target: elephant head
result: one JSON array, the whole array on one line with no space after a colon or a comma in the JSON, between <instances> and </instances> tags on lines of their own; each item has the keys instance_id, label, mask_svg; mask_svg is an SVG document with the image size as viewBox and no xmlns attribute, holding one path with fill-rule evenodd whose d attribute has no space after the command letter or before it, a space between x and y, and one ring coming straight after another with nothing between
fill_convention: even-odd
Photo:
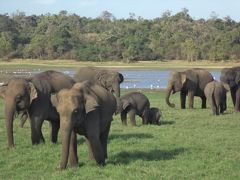
<instances>
[{"instance_id":1,"label":"elephant head","mask_svg":"<svg viewBox=\"0 0 240 180\"><path fill-rule=\"evenodd\" d=\"M0 97L4 98L5 104L5 116L7 132L8 142L8 146L9 148L14 147L13 132L13 123L14 115L17 111L17 113L23 112L27 110L34 99L37 98L37 91L34 86L29 80L22 78L13 78L7 83L3 85L2 86L0 90Z\"/></svg>"},{"instance_id":2,"label":"elephant head","mask_svg":"<svg viewBox=\"0 0 240 180\"><path fill-rule=\"evenodd\" d=\"M95 110L99 105L97 101L97 97L92 93L89 87L89 83L88 82L84 82L82 83L76 83L73 87L72 89L64 89L57 93L58 94L51 95L51 101L53 105L54 106L55 106L60 116L60 127L62 139L62 153L60 167L61 169L65 169L67 164L69 154L70 142L71 133L73 129L74 126L78 125L78 126L82 124L85 119L87 113L88 113Z\"/></svg>"},{"instance_id":3,"label":"elephant head","mask_svg":"<svg viewBox=\"0 0 240 180\"><path fill-rule=\"evenodd\" d=\"M120 98L117 98L117 108L115 114L118 114L127 109L130 105L130 103L125 99L121 100Z\"/></svg>"},{"instance_id":4,"label":"elephant head","mask_svg":"<svg viewBox=\"0 0 240 180\"><path fill-rule=\"evenodd\" d=\"M97 78L101 86L107 89L108 91L113 92L114 92L117 97L120 97L120 85L124 80L124 78L122 74L115 71L102 70L97 74Z\"/></svg>"},{"instance_id":5,"label":"elephant head","mask_svg":"<svg viewBox=\"0 0 240 180\"><path fill-rule=\"evenodd\" d=\"M186 73L184 72L173 72L171 75L169 80L168 81L168 85L166 91L166 95L165 99L167 104L171 107L175 107L175 104L171 103L170 104L169 97L170 99L170 94L173 93L173 94L182 90L182 88L183 88L187 78L186 77Z\"/></svg>"},{"instance_id":6,"label":"elephant head","mask_svg":"<svg viewBox=\"0 0 240 180\"><path fill-rule=\"evenodd\" d=\"M159 108L152 107L151 109L150 107L149 114L149 123L152 124L160 125L160 119L162 115L161 110L160 112Z\"/></svg>"}]
</instances>

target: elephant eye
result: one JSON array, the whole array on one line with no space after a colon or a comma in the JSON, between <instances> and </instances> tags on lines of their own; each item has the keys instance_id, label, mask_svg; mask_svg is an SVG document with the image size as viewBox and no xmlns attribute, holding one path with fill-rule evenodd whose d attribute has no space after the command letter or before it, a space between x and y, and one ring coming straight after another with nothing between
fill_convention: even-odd
<instances>
[{"instance_id":1,"label":"elephant eye","mask_svg":"<svg viewBox=\"0 0 240 180\"><path fill-rule=\"evenodd\" d=\"M78 113L78 109L75 109L73 112L74 114L77 113Z\"/></svg>"}]
</instances>

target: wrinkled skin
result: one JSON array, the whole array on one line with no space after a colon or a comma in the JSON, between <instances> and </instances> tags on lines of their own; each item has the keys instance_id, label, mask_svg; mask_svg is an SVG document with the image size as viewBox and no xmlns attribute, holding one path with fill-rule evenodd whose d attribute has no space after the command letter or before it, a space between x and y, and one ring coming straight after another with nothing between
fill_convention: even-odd
<instances>
[{"instance_id":1,"label":"wrinkled skin","mask_svg":"<svg viewBox=\"0 0 240 180\"><path fill-rule=\"evenodd\" d=\"M118 103L117 108L116 114L121 113L121 117L122 123L123 125L127 125L127 114L129 115L131 123L131 125L136 126L135 114L141 117L142 119L142 124L148 124L149 111L150 107L150 103L147 97L143 94L139 92L132 92L120 97L120 98L117 103Z\"/></svg>"},{"instance_id":2,"label":"wrinkled skin","mask_svg":"<svg viewBox=\"0 0 240 180\"><path fill-rule=\"evenodd\" d=\"M219 113L223 114L223 113L227 108L226 102L227 98L226 95L227 91L223 85L222 83L215 81L211 81L213 82L208 83L205 88L204 90L205 96L206 96L209 103L211 107L214 116L215 115L219 115Z\"/></svg>"},{"instance_id":3,"label":"wrinkled skin","mask_svg":"<svg viewBox=\"0 0 240 180\"><path fill-rule=\"evenodd\" d=\"M162 115L162 114L159 108L151 107L149 111L149 122L148 120L149 124L153 124L160 125L161 123L160 124L160 119Z\"/></svg>"},{"instance_id":4,"label":"wrinkled skin","mask_svg":"<svg viewBox=\"0 0 240 180\"><path fill-rule=\"evenodd\" d=\"M70 89L65 89L54 95L53 94L51 99L53 104L57 109L59 113L60 117L60 125L62 141L62 153L61 158L60 169L65 169L69 158L70 166L74 167L78 166L77 148L77 144L76 133L80 134L85 136L88 144L90 158L94 159L98 165L105 165L105 160L107 157L107 144L108 136L113 115L116 109L116 100L114 96L104 88L96 84L86 81L82 83L77 83Z\"/></svg>"},{"instance_id":5,"label":"wrinkled skin","mask_svg":"<svg viewBox=\"0 0 240 180\"><path fill-rule=\"evenodd\" d=\"M75 74L74 78L76 82L82 82L86 80L92 81L93 83L97 83L101 86L108 90L108 91L113 93L117 96L115 97L120 97L120 85L124 80L124 78L122 74L116 71L107 70L102 68L94 67L81 67L83 68L79 68L78 72Z\"/></svg>"},{"instance_id":6,"label":"wrinkled skin","mask_svg":"<svg viewBox=\"0 0 240 180\"><path fill-rule=\"evenodd\" d=\"M193 108L194 96L197 96L201 98L202 102L202 108L206 108L206 98L204 94L204 89L207 84L208 83L214 80L211 74L207 71L203 69L197 68L192 68L194 69L189 69L185 71L181 72L172 72L171 76L168 82L168 86L166 90L166 95L165 99L167 104L171 107L175 107L175 104L171 103L170 104L169 97L170 99L170 94L173 93L173 94L180 91L180 94L181 108L184 109L186 108L185 103L186 105L186 96L188 96L189 104L189 108Z\"/></svg>"},{"instance_id":7,"label":"wrinkled skin","mask_svg":"<svg viewBox=\"0 0 240 180\"><path fill-rule=\"evenodd\" d=\"M223 68L221 72L220 81L225 84L223 85L228 85L230 89L232 100L234 107L236 111L240 111L240 67L233 67L231 68Z\"/></svg>"},{"instance_id":8,"label":"wrinkled skin","mask_svg":"<svg viewBox=\"0 0 240 180\"><path fill-rule=\"evenodd\" d=\"M56 142L59 128L59 116L55 109L52 105L50 99L50 94L55 93L59 91L64 88L71 88L75 82L72 78L62 73L54 71L46 71L27 79L23 78L13 78L6 84L0 89L0 96L4 98L5 104L5 116L7 133L8 143L8 148L14 147L13 130L13 125L14 115L17 113L23 113L27 112L29 116L31 124L31 134L32 144L39 144L40 142L44 142L44 140L41 129L43 121L47 120L51 122L51 133L50 137L52 142ZM25 115L24 118L28 118Z\"/></svg>"}]
</instances>

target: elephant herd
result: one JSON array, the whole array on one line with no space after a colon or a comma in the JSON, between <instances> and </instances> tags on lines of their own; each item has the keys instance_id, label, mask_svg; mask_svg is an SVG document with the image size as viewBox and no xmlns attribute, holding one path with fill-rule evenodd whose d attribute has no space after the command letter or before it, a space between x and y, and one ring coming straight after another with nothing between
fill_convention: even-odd
<instances>
[{"instance_id":1,"label":"elephant herd","mask_svg":"<svg viewBox=\"0 0 240 180\"><path fill-rule=\"evenodd\" d=\"M136 125L135 115L141 116L143 124L160 124L161 111L155 107L150 107L150 103L148 99L144 94L137 92L130 93L120 96L120 85L124 80L123 75L119 72L93 67L83 67L72 77L56 71L51 70L40 73L29 78L20 78L14 77L0 87L0 97L4 98L5 106L4 110L6 125L8 145L9 148L14 147L13 126L13 121L16 114L22 114L22 118L30 120L32 144L38 144L45 141L42 132L42 125L44 120L48 120L50 125L50 138L53 143L57 143L58 133L60 129L62 141L62 152L61 156L60 169L65 169L69 161L69 166L78 166L77 145L77 139L76 134L84 135L89 148L90 157L96 161L98 165L104 165L107 157L107 142L110 128L114 113L116 114L120 113L122 124L127 126L127 114L129 115L131 124ZM189 108L193 108L193 102L194 96L199 96L202 100L202 108L206 108L207 99L215 115L222 113L226 108L226 97L227 89L230 90L234 106L237 111L240 111L240 67L224 68L221 73L221 83L214 80L212 76L208 71L198 68L191 69L181 72L173 72L168 82L168 86L166 92L166 103L171 107L175 106L169 99L171 93L180 92L181 108L185 108L186 100L186 96L188 96L189 104Z\"/></svg>"}]
</instances>

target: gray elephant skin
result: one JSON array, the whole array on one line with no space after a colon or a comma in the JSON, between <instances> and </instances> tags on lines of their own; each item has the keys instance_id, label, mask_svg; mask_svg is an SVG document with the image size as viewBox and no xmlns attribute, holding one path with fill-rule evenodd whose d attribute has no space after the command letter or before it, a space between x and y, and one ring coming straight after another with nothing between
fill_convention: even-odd
<instances>
[{"instance_id":1,"label":"gray elephant skin","mask_svg":"<svg viewBox=\"0 0 240 180\"><path fill-rule=\"evenodd\" d=\"M204 90L205 96L206 96L213 113L213 115L219 115L219 113L223 114L223 113L227 108L226 102L227 98L226 94L227 92L227 91L223 85L222 83L215 81L211 81L213 82L208 83L205 88Z\"/></svg>"},{"instance_id":2,"label":"gray elephant skin","mask_svg":"<svg viewBox=\"0 0 240 180\"><path fill-rule=\"evenodd\" d=\"M55 109L52 105L50 99L51 93L55 93L59 91L64 88L71 88L75 82L72 78L62 73L54 71L45 71L34 76L30 78L13 78L9 80L9 82L3 85L0 90L0 97L4 98L5 106L5 115L8 145L9 148L14 147L13 128L13 121L16 113L23 113L27 112L30 119L31 125L31 134L32 144L37 144L44 141L41 129L43 121L46 120L50 121L51 127L51 133L50 137L52 142L56 142L59 129L59 116Z\"/></svg>"},{"instance_id":3,"label":"gray elephant skin","mask_svg":"<svg viewBox=\"0 0 240 180\"><path fill-rule=\"evenodd\" d=\"M160 119L162 115L162 113L159 108L153 107L151 107L149 111L149 118L148 123L151 124L160 125L161 123Z\"/></svg>"},{"instance_id":4,"label":"gray elephant skin","mask_svg":"<svg viewBox=\"0 0 240 180\"><path fill-rule=\"evenodd\" d=\"M69 158L70 166L77 166L78 164L76 132L77 133L86 137L87 142L89 149L90 157L94 159L99 165L104 165L107 157L107 144L108 136L113 115L116 110L116 100L114 96L104 88L98 85L88 81L81 83L77 83L70 89L65 89L54 95L53 94L51 99L58 112L60 116L60 126L62 141L62 153L61 158L60 169L65 169Z\"/></svg>"},{"instance_id":5,"label":"gray elephant skin","mask_svg":"<svg viewBox=\"0 0 240 180\"><path fill-rule=\"evenodd\" d=\"M124 78L122 74L118 72L96 67L81 67L83 68L79 68L79 69L75 75L74 78L76 82L82 82L86 80L88 80L98 84L103 87L109 91L113 93L118 97L120 97L120 85L124 80Z\"/></svg>"},{"instance_id":6,"label":"gray elephant skin","mask_svg":"<svg viewBox=\"0 0 240 180\"><path fill-rule=\"evenodd\" d=\"M221 71L220 81L229 86L231 94L233 104L236 111L240 111L240 67L234 67L230 68L223 68Z\"/></svg>"},{"instance_id":7,"label":"gray elephant skin","mask_svg":"<svg viewBox=\"0 0 240 180\"><path fill-rule=\"evenodd\" d=\"M141 117L142 119L142 124L148 124L149 112L150 107L150 103L147 97L143 94L139 92L130 92L132 93L125 94L125 95L120 97L120 98L118 101L117 109L116 113L121 113L121 120L123 124L123 125L127 125L127 114L129 115L131 123L131 125L136 126L135 114Z\"/></svg>"},{"instance_id":8,"label":"gray elephant skin","mask_svg":"<svg viewBox=\"0 0 240 180\"><path fill-rule=\"evenodd\" d=\"M167 104L171 107L175 107L175 104L171 103L170 104L169 97L170 99L170 94L173 93L173 94L180 91L180 94L181 108L184 109L186 108L186 96L188 96L189 104L189 108L193 108L194 98L194 96L197 96L201 98L202 102L202 108L206 108L206 98L204 94L204 89L206 85L210 82L214 80L211 74L206 70L199 68L192 68L194 69L189 69L185 71L181 72L177 72L177 71L172 72L170 79L168 81L168 85L166 91L166 97L165 99Z\"/></svg>"}]
</instances>

